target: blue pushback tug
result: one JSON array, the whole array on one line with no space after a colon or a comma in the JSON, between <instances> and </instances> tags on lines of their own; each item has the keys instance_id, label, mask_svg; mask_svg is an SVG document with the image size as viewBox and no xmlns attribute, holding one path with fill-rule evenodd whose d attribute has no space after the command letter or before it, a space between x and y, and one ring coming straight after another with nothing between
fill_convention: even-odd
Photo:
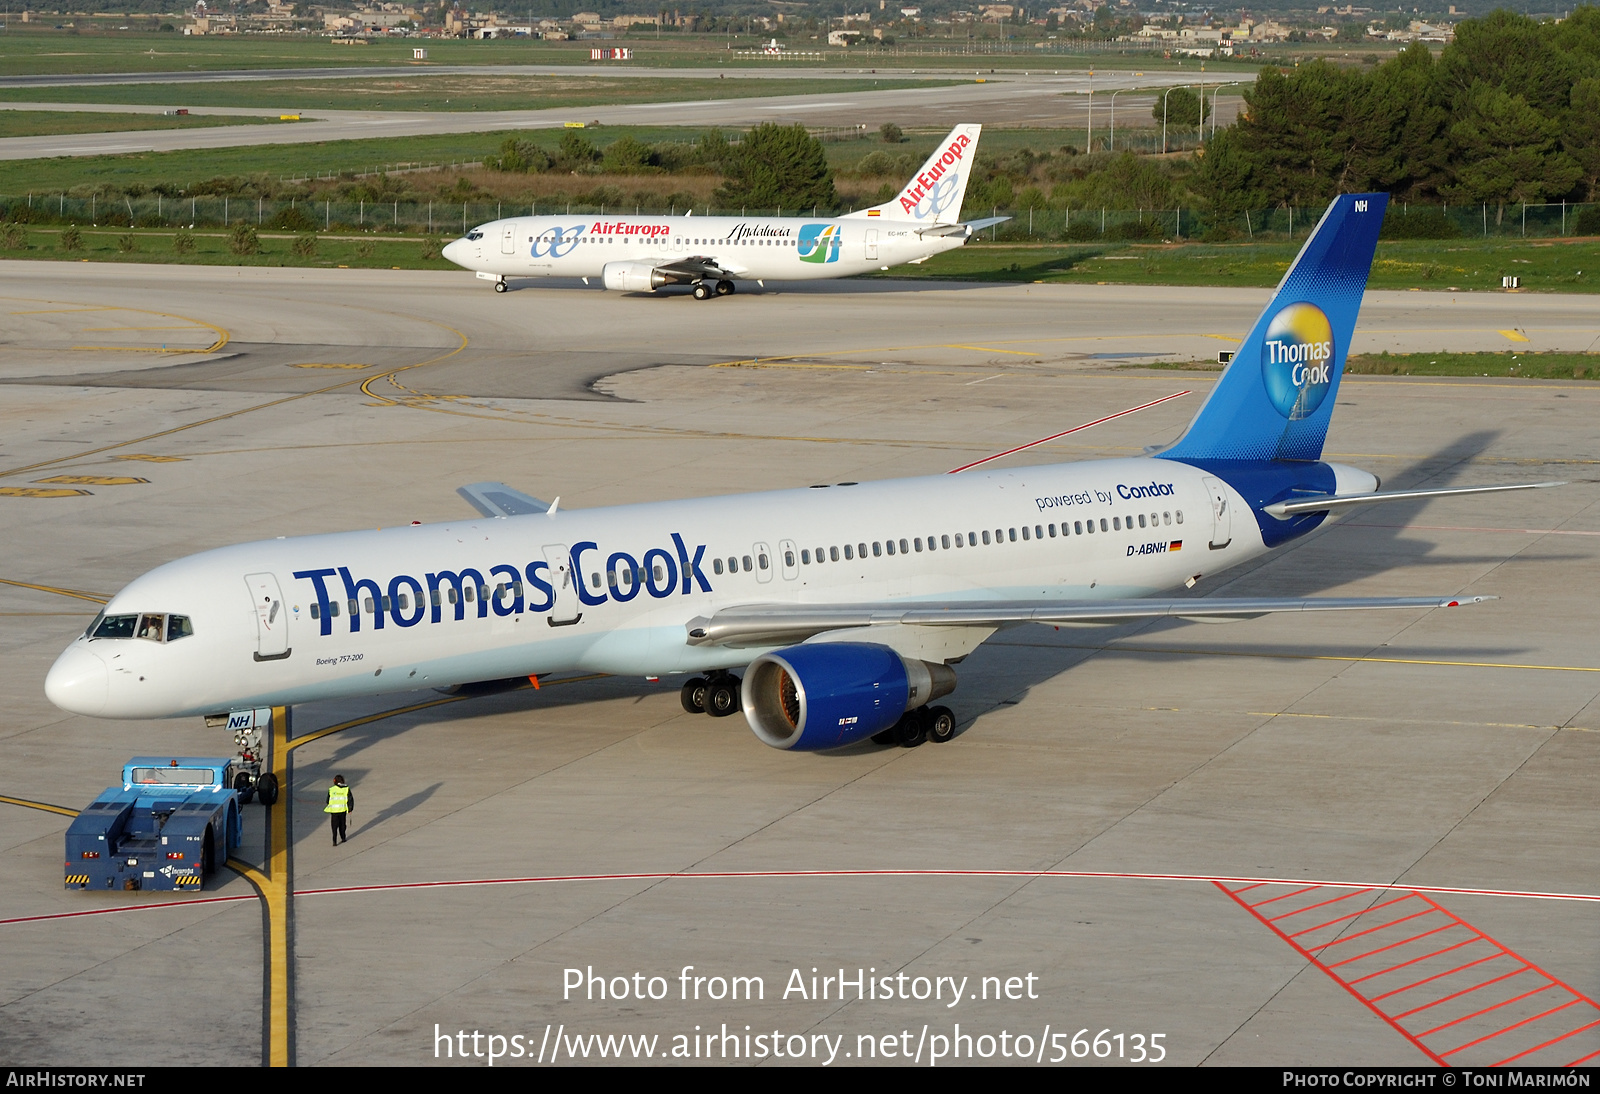
<instances>
[{"instance_id":1,"label":"blue pushback tug","mask_svg":"<svg viewBox=\"0 0 1600 1094\"><path fill-rule=\"evenodd\" d=\"M241 793L235 789L237 759L181 757L134 757L123 769L122 785L105 790L73 820L65 836L65 885L67 889L195 891L241 841Z\"/></svg>"}]
</instances>

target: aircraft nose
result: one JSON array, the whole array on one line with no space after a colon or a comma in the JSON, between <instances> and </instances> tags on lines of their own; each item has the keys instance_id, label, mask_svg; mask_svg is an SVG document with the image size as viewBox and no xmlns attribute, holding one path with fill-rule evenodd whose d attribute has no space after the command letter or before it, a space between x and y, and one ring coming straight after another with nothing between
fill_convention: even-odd
<instances>
[{"instance_id":1,"label":"aircraft nose","mask_svg":"<svg viewBox=\"0 0 1600 1094\"><path fill-rule=\"evenodd\" d=\"M105 661L81 645L75 644L65 650L50 669L45 682L46 696L58 708L74 713L97 716L105 709L108 697L109 671Z\"/></svg>"},{"instance_id":2,"label":"aircraft nose","mask_svg":"<svg viewBox=\"0 0 1600 1094\"><path fill-rule=\"evenodd\" d=\"M462 260L465 247L463 239L457 239L446 245L441 252L442 257L458 265L463 265Z\"/></svg>"}]
</instances>

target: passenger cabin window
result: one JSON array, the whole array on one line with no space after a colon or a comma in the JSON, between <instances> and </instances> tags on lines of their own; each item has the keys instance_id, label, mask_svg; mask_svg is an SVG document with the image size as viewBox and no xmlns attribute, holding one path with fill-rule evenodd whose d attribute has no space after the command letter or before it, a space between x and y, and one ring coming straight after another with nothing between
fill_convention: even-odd
<instances>
[{"instance_id":1,"label":"passenger cabin window","mask_svg":"<svg viewBox=\"0 0 1600 1094\"><path fill-rule=\"evenodd\" d=\"M721 558L717 558L713 560L713 568L714 574L719 575L724 572L724 565Z\"/></svg>"}]
</instances>

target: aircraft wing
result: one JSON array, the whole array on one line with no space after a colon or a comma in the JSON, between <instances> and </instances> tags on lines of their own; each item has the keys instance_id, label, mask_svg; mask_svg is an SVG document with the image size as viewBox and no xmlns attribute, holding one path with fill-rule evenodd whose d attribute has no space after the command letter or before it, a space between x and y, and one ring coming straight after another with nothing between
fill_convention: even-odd
<instances>
[{"instance_id":1,"label":"aircraft wing","mask_svg":"<svg viewBox=\"0 0 1600 1094\"><path fill-rule=\"evenodd\" d=\"M662 272L676 276L712 279L726 279L742 274L746 268L735 264L721 262L714 257L706 256L689 256L684 258L656 264L654 268Z\"/></svg>"},{"instance_id":2,"label":"aircraft wing","mask_svg":"<svg viewBox=\"0 0 1600 1094\"><path fill-rule=\"evenodd\" d=\"M1163 617L1216 622L1255 618L1270 613L1388 609L1426 610L1479 603L1497 598L1489 596L1455 597L1257 598L1134 599L1089 601L1031 601L840 605L756 605L733 607L687 622L688 645L746 647L799 642L823 632L888 625L980 627L997 627L1027 623L1063 625L1106 625Z\"/></svg>"},{"instance_id":3,"label":"aircraft wing","mask_svg":"<svg viewBox=\"0 0 1600 1094\"><path fill-rule=\"evenodd\" d=\"M525 494L501 482L481 482L459 487L456 492L485 517L503 517L530 514L542 514L549 511L550 504Z\"/></svg>"},{"instance_id":4,"label":"aircraft wing","mask_svg":"<svg viewBox=\"0 0 1600 1094\"><path fill-rule=\"evenodd\" d=\"M1415 490L1342 496L1332 495L1293 498L1264 506L1262 510L1276 517L1285 518L1306 513L1331 511L1359 505L1465 495L1547 488L1566 485L1565 481L1546 481L1545 482L1487 486L1457 487L1427 490Z\"/></svg>"}]
</instances>

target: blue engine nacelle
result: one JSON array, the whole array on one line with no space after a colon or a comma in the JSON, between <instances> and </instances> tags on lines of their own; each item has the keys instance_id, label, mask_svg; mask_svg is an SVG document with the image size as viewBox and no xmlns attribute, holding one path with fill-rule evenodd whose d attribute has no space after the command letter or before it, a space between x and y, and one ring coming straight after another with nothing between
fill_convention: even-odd
<instances>
[{"instance_id":1,"label":"blue engine nacelle","mask_svg":"<svg viewBox=\"0 0 1600 1094\"><path fill-rule=\"evenodd\" d=\"M759 656L747 668L741 689L743 708L751 728L763 743L785 750L810 751L844 747L894 726L905 712L955 689L955 673L945 665L906 658L885 646L864 643L818 642L791 647Z\"/></svg>"}]
</instances>

